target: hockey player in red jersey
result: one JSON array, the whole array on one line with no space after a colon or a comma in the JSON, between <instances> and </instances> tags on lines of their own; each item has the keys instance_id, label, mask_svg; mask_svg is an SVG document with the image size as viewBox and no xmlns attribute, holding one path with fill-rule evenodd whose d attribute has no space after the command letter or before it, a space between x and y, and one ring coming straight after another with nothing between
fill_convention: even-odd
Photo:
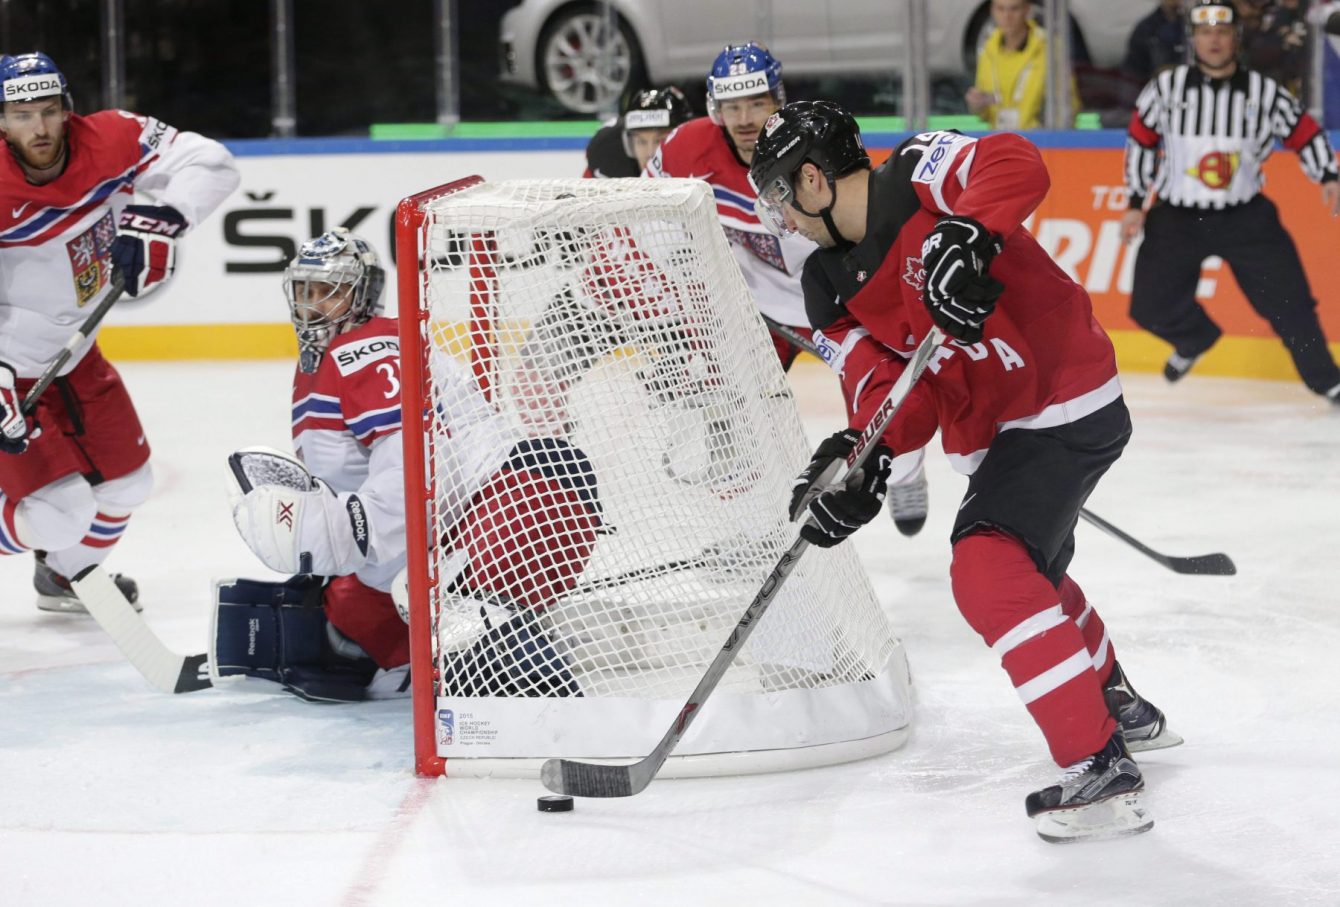
<instances>
[{"instance_id":1,"label":"hockey player in red jersey","mask_svg":"<svg viewBox=\"0 0 1340 907\"><path fill-rule=\"evenodd\" d=\"M698 178L708 182L715 196L718 216L737 262L762 314L808 338L810 330L800 283L801 266L816 247L811 239L794 233L779 237L761 222L755 209L757 196L749 180L749 168L766 119L786 102L781 63L763 46L753 42L726 46L715 60L707 78L708 115L689 122L670 133L645 168L648 176ZM894 461L888 507L901 533L917 534L926 520L928 500L923 451L912 449ZM772 332L774 346L785 370L801 350L777 332Z\"/></svg>"},{"instance_id":2,"label":"hockey player in red jersey","mask_svg":"<svg viewBox=\"0 0 1340 907\"><path fill-rule=\"evenodd\" d=\"M676 86L639 91L628 103L621 115L603 125L593 136L586 149L587 166L583 176L587 178L627 178L639 176L660 143L668 133L692 118L692 110L686 97Z\"/></svg>"},{"instance_id":3,"label":"hockey player in red jersey","mask_svg":"<svg viewBox=\"0 0 1340 907\"><path fill-rule=\"evenodd\" d=\"M1140 800L1144 779L1129 752L1180 744L1159 710L1133 692L1118 663L1102 621L1068 573L1079 509L1128 441L1130 426L1110 341L1094 318L1086 292L1060 270L1021 224L1048 192L1049 178L1035 146L1013 134L974 139L949 131L913 136L872 172L853 116L829 102L801 102L784 108L764 126L751 173L768 218L778 229L807 235L822 247L804 265L806 304L815 338L854 401L849 428L824 441L798 482L791 517L800 518L800 500L828 464L849 452L900 374L909 355L934 324L954 339L940 347L883 438L889 451L917 449L938 430L951 463L970 478L953 530L952 590L961 613L996 654L1065 773L1061 783L1030 795L1025 805L1044 839L1056 841L1142 832L1153 824ZM845 488L823 492L808 508L816 524L802 530L811 544L837 545L879 512L884 480L876 467Z\"/></svg>"},{"instance_id":4,"label":"hockey player in red jersey","mask_svg":"<svg viewBox=\"0 0 1340 907\"><path fill-rule=\"evenodd\" d=\"M75 329L111 290L114 275L129 296L142 296L162 285L174 272L175 242L209 215L239 183L232 157L222 145L194 133L181 132L153 118L115 110L76 115L65 78L46 54L28 53L0 60L5 150L0 153L0 363L0 422L5 428L0 461L0 555L35 551L38 606L46 610L84 611L66 579L102 562L122 535L134 510L147 499L151 489L150 450L134 407L116 370L104 359L93 336L78 346L60 375L39 399L31 419L18 412L19 402L70 339ZM128 577L116 576L117 584L137 608L138 587ZM157 204L133 204L137 191L147 193Z\"/></svg>"},{"instance_id":5,"label":"hockey player in red jersey","mask_svg":"<svg viewBox=\"0 0 1340 907\"><path fill-rule=\"evenodd\" d=\"M240 674L274 680L306 699L348 701L404 695L408 688L409 637L391 591L406 559L399 341L396 320L380 315L384 272L372 247L359 237L339 227L303 244L283 280L301 351L294 377L292 431L297 458L262 448L244 449L229 460L235 485L233 517L242 538L269 568L299 576L284 584L241 579L220 584L212 664L220 676ZM487 608L491 627L514 620L535 645L542 635L529 624L534 613L574 584L592 549L600 515L593 472L581 451L555 439L521 439L479 392L469 371L443 362L434 372L442 378L440 416L450 426L451 442L436 453L443 480L462 490L436 516L449 529L441 543L452 549L462 595L457 607L458 641L464 652L478 639L480 607ZM570 693L572 680L557 666L538 681ZM468 680L482 690L491 686L485 658Z\"/></svg>"}]
</instances>

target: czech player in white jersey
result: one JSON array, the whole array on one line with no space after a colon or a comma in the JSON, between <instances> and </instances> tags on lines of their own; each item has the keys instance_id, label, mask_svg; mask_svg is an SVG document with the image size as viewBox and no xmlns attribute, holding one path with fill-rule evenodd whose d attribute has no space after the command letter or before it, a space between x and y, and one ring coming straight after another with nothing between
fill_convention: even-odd
<instances>
[{"instance_id":1,"label":"czech player in white jersey","mask_svg":"<svg viewBox=\"0 0 1340 907\"><path fill-rule=\"evenodd\" d=\"M341 227L306 242L285 273L284 288L301 350L292 391L294 456L262 448L246 448L230 457L234 521L242 538L267 567L296 576L283 583L239 579L219 584L212 663L217 676L242 675L274 681L306 700L355 701L404 695L408 688L409 637L403 611L392 592L403 586L406 548L398 322L380 314L385 274L371 245ZM478 653L517 635L480 640L487 627L534 621L534 614L573 585L590 555L601 519L594 474L581 451L552 437L524 439L487 401L466 368L435 367L439 415L452 438L435 457L440 476L459 494L441 504L437 521L450 528L440 543L450 548L456 575L441 582L457 591L439 637L470 656L471 682L485 690L500 682L474 662L495 664ZM536 671L566 691L572 680L545 641L555 667L537 661ZM541 567L523 563L522 551L535 556ZM525 640L536 645L542 634L534 629Z\"/></svg>"},{"instance_id":2,"label":"czech player in white jersey","mask_svg":"<svg viewBox=\"0 0 1340 907\"><path fill-rule=\"evenodd\" d=\"M100 352L94 334L78 345L59 375L28 414L21 411L21 400L117 281L129 296L142 297L163 284L175 270L175 243L211 213L239 184L231 154L219 143L148 117L116 109L76 115L65 77L45 53L28 53L0 59L1 129L7 148L0 155L0 433L0 516L0 556L35 552L38 606L46 610L84 611L66 579L103 562L123 533L134 510L147 499L152 485L149 444L121 378ZM132 604L139 598L136 584L126 576L113 577ZM157 204L135 204L136 193L145 193Z\"/></svg>"},{"instance_id":3,"label":"czech player in white jersey","mask_svg":"<svg viewBox=\"0 0 1340 907\"><path fill-rule=\"evenodd\" d=\"M646 166L646 176L705 179L712 188L720 221L736 260L762 314L807 339L811 334L800 278L803 265L817 247L802 235L775 235L756 213L757 194L747 178L755 147L769 117L786 102L781 63L762 45L752 42L726 46L715 59L707 78L708 116L691 120L667 135ZM908 536L919 532L926 518L928 501L923 450L905 453L895 460L889 488L889 509L899 530ZM772 339L783 368L789 369L800 348L774 330Z\"/></svg>"}]
</instances>

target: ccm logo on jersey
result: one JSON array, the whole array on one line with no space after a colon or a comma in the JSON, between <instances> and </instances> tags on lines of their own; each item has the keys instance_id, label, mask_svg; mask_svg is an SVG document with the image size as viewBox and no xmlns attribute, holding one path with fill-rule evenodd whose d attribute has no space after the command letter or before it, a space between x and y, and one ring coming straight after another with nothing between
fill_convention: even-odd
<instances>
[{"instance_id":1,"label":"ccm logo on jersey","mask_svg":"<svg viewBox=\"0 0 1340 907\"><path fill-rule=\"evenodd\" d=\"M333 355L340 374L346 376L361 369L370 363L387 358L399 358L399 347L397 339L381 337L368 339L356 344L340 348Z\"/></svg>"},{"instance_id":2,"label":"ccm logo on jersey","mask_svg":"<svg viewBox=\"0 0 1340 907\"><path fill-rule=\"evenodd\" d=\"M937 139L926 148L912 178L915 181L930 184L942 176L939 172L941 164L951 157L955 148L972 140L967 137L952 133L941 133Z\"/></svg>"}]
</instances>

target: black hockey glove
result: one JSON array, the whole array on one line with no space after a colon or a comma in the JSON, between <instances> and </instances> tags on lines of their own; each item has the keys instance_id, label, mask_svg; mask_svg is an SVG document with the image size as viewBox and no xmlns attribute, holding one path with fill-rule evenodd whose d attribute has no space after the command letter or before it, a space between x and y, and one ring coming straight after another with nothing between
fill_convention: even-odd
<instances>
[{"instance_id":1,"label":"black hockey glove","mask_svg":"<svg viewBox=\"0 0 1340 907\"><path fill-rule=\"evenodd\" d=\"M879 442L862 467L848 475L844 487L822 492L809 503L808 510L815 523L806 523L801 530L802 537L811 544L825 548L837 545L878 515L884 500L893 454L886 444ZM790 519L794 521L803 515L803 503L811 489L824 488L831 484L859 439L861 433L849 428L835 434L822 442L816 450L809 465L795 480L789 510Z\"/></svg>"},{"instance_id":2,"label":"black hockey glove","mask_svg":"<svg viewBox=\"0 0 1340 907\"><path fill-rule=\"evenodd\" d=\"M110 248L110 256L123 280L126 293L133 297L142 295L157 287L171 277L175 268L175 240L186 231L187 223L180 211L168 206L127 205L123 210L118 221L117 235Z\"/></svg>"},{"instance_id":3,"label":"black hockey glove","mask_svg":"<svg viewBox=\"0 0 1340 907\"><path fill-rule=\"evenodd\" d=\"M992 312L1005 286L987 274L992 259L1002 250L1002 240L976 221L968 217L948 216L940 219L922 244L922 262L926 275L924 301L934 321L946 334L968 343L976 343L982 338L983 324Z\"/></svg>"},{"instance_id":4,"label":"black hockey glove","mask_svg":"<svg viewBox=\"0 0 1340 907\"><path fill-rule=\"evenodd\" d=\"M0 451L15 455L24 453L28 448L29 440L40 436L41 430L36 421L25 416L21 409L22 397L16 389L15 370L8 364L0 361Z\"/></svg>"}]
</instances>

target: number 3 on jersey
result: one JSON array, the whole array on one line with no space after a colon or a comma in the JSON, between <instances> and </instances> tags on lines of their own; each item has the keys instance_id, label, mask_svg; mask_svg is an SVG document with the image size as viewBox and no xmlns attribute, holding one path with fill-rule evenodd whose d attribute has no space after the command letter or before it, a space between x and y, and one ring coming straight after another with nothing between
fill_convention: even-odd
<instances>
[{"instance_id":1,"label":"number 3 on jersey","mask_svg":"<svg viewBox=\"0 0 1340 907\"><path fill-rule=\"evenodd\" d=\"M398 399L400 388L400 382L398 376L398 360L379 363L375 368L388 381L388 388L384 393L385 399Z\"/></svg>"}]
</instances>

